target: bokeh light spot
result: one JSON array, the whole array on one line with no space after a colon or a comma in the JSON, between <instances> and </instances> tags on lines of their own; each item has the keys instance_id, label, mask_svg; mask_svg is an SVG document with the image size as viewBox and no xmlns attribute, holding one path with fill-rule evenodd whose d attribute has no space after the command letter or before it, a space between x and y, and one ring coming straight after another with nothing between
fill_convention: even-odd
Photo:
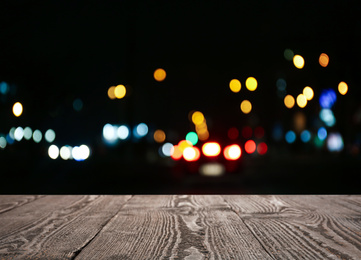
<instances>
[{"instance_id":1,"label":"bokeh light spot","mask_svg":"<svg viewBox=\"0 0 361 260\"><path fill-rule=\"evenodd\" d=\"M251 91L255 91L256 90L258 85L257 80L253 77L248 77L245 83L246 84L246 88Z\"/></svg>"},{"instance_id":2,"label":"bokeh light spot","mask_svg":"<svg viewBox=\"0 0 361 260\"><path fill-rule=\"evenodd\" d=\"M20 141L22 140L24 133L24 131L22 127L17 127L14 133L14 136L15 140Z\"/></svg>"},{"instance_id":3,"label":"bokeh light spot","mask_svg":"<svg viewBox=\"0 0 361 260\"><path fill-rule=\"evenodd\" d=\"M331 127L335 125L336 121L336 119L331 109L322 108L319 114L320 119L329 127Z\"/></svg>"},{"instance_id":4,"label":"bokeh light spot","mask_svg":"<svg viewBox=\"0 0 361 260\"><path fill-rule=\"evenodd\" d=\"M178 145L174 145L171 149L171 157L172 159L177 160L181 159L183 154L181 150L179 149Z\"/></svg>"},{"instance_id":5,"label":"bokeh light spot","mask_svg":"<svg viewBox=\"0 0 361 260\"><path fill-rule=\"evenodd\" d=\"M160 68L159 68L155 70L154 75L154 79L159 82L163 81L166 77L166 73L164 69Z\"/></svg>"},{"instance_id":6,"label":"bokeh light spot","mask_svg":"<svg viewBox=\"0 0 361 260\"><path fill-rule=\"evenodd\" d=\"M256 145L254 141L252 140L248 140L245 144L245 151L249 154L250 154L254 153L256 149Z\"/></svg>"},{"instance_id":7,"label":"bokeh light spot","mask_svg":"<svg viewBox=\"0 0 361 260\"><path fill-rule=\"evenodd\" d=\"M319 100L320 106L323 108L330 108L333 106L337 99L336 92L332 89L326 89L322 91Z\"/></svg>"},{"instance_id":8,"label":"bokeh light spot","mask_svg":"<svg viewBox=\"0 0 361 260\"><path fill-rule=\"evenodd\" d=\"M301 108L304 108L307 104L307 99L305 95L301 94L300 93L297 97L296 101L298 106Z\"/></svg>"},{"instance_id":9,"label":"bokeh light spot","mask_svg":"<svg viewBox=\"0 0 361 260\"><path fill-rule=\"evenodd\" d=\"M300 55L295 55L293 58L293 62L295 67L299 69L302 69L304 67L305 63L304 58Z\"/></svg>"},{"instance_id":10,"label":"bokeh light spot","mask_svg":"<svg viewBox=\"0 0 361 260\"><path fill-rule=\"evenodd\" d=\"M169 143L165 143L165 145L164 143L161 149L163 155L169 157L172 155L173 144Z\"/></svg>"},{"instance_id":11,"label":"bokeh light spot","mask_svg":"<svg viewBox=\"0 0 361 260\"><path fill-rule=\"evenodd\" d=\"M285 138L286 142L290 144L295 142L296 138L296 136L295 132L294 132L291 130L287 132L285 136Z\"/></svg>"},{"instance_id":12,"label":"bokeh light spot","mask_svg":"<svg viewBox=\"0 0 361 260\"><path fill-rule=\"evenodd\" d=\"M25 127L24 132L24 137L26 140L30 140L32 137L32 129L29 127Z\"/></svg>"},{"instance_id":13,"label":"bokeh light spot","mask_svg":"<svg viewBox=\"0 0 361 260\"><path fill-rule=\"evenodd\" d=\"M72 158L71 156L72 152L72 148L68 146L63 146L62 148L61 146L60 152L60 156L63 160L67 160Z\"/></svg>"},{"instance_id":14,"label":"bokeh light spot","mask_svg":"<svg viewBox=\"0 0 361 260\"><path fill-rule=\"evenodd\" d=\"M319 56L319 64L323 67L327 67L329 63L329 56L327 54L323 53Z\"/></svg>"},{"instance_id":15,"label":"bokeh light spot","mask_svg":"<svg viewBox=\"0 0 361 260\"><path fill-rule=\"evenodd\" d=\"M232 140L233 140L237 139L239 135L239 130L235 127L233 127L229 129L227 133L228 137Z\"/></svg>"},{"instance_id":16,"label":"bokeh light spot","mask_svg":"<svg viewBox=\"0 0 361 260\"><path fill-rule=\"evenodd\" d=\"M339 152L343 150L344 146L344 144L342 136L338 133L332 133L328 136L327 141L327 147L329 151L334 152Z\"/></svg>"},{"instance_id":17,"label":"bokeh light spot","mask_svg":"<svg viewBox=\"0 0 361 260\"><path fill-rule=\"evenodd\" d=\"M118 127L117 131L117 135L119 139L124 140L128 138L130 133L130 131L128 127L124 125L122 125Z\"/></svg>"},{"instance_id":18,"label":"bokeh light spot","mask_svg":"<svg viewBox=\"0 0 361 260\"><path fill-rule=\"evenodd\" d=\"M284 98L284 103L286 107L290 109L294 106L295 102L295 99L292 97L294 96L288 95Z\"/></svg>"},{"instance_id":19,"label":"bokeh light spot","mask_svg":"<svg viewBox=\"0 0 361 260\"><path fill-rule=\"evenodd\" d=\"M49 143L53 142L55 139L56 135L54 130L50 129L49 129L45 132L45 136L44 136L46 141Z\"/></svg>"},{"instance_id":20,"label":"bokeh light spot","mask_svg":"<svg viewBox=\"0 0 361 260\"><path fill-rule=\"evenodd\" d=\"M308 100L312 100L314 96L314 92L312 88L308 86L306 86L303 90L303 94L307 99Z\"/></svg>"},{"instance_id":21,"label":"bokeh light spot","mask_svg":"<svg viewBox=\"0 0 361 260\"><path fill-rule=\"evenodd\" d=\"M235 93L239 92L241 89L241 84L239 80L237 79L232 79L229 84L230 90Z\"/></svg>"},{"instance_id":22,"label":"bokeh light spot","mask_svg":"<svg viewBox=\"0 0 361 260\"><path fill-rule=\"evenodd\" d=\"M303 130L300 136L301 141L305 143L309 142L311 138L311 134L308 130L304 130L304 132Z\"/></svg>"},{"instance_id":23,"label":"bokeh light spot","mask_svg":"<svg viewBox=\"0 0 361 260\"><path fill-rule=\"evenodd\" d=\"M268 147L266 143L262 142L257 145L257 150L258 154L263 155L267 153L268 149Z\"/></svg>"},{"instance_id":24,"label":"bokeh light spot","mask_svg":"<svg viewBox=\"0 0 361 260\"><path fill-rule=\"evenodd\" d=\"M113 100L114 99L116 98L115 93L115 86L111 86L111 88L110 86L107 93L109 98Z\"/></svg>"},{"instance_id":25,"label":"bokeh light spot","mask_svg":"<svg viewBox=\"0 0 361 260\"><path fill-rule=\"evenodd\" d=\"M199 159L200 157L200 152L198 148L196 147L188 147L186 148L185 148L183 152L183 156L186 161L195 161Z\"/></svg>"},{"instance_id":26,"label":"bokeh light spot","mask_svg":"<svg viewBox=\"0 0 361 260\"><path fill-rule=\"evenodd\" d=\"M184 148L191 147L193 146L191 142L187 140L182 140L178 143L178 147L181 152L182 152L186 149Z\"/></svg>"},{"instance_id":27,"label":"bokeh light spot","mask_svg":"<svg viewBox=\"0 0 361 260\"><path fill-rule=\"evenodd\" d=\"M16 102L13 106L12 110L14 115L17 117L19 117L23 112L23 107L21 103L20 102Z\"/></svg>"},{"instance_id":28,"label":"bokeh light spot","mask_svg":"<svg viewBox=\"0 0 361 260\"><path fill-rule=\"evenodd\" d=\"M246 100L242 101L242 102L240 106L241 110L244 114L248 114L250 113L252 109L252 105L250 101Z\"/></svg>"},{"instance_id":29,"label":"bokeh light spot","mask_svg":"<svg viewBox=\"0 0 361 260\"><path fill-rule=\"evenodd\" d=\"M109 124L105 124L107 125L104 125L103 130L103 136L106 141L110 142L114 142L117 138L116 129L113 125Z\"/></svg>"},{"instance_id":30,"label":"bokeh light spot","mask_svg":"<svg viewBox=\"0 0 361 260\"><path fill-rule=\"evenodd\" d=\"M36 129L33 133L33 138L34 142L39 143L42 139L42 135L41 131L37 129L37 131Z\"/></svg>"},{"instance_id":31,"label":"bokeh light spot","mask_svg":"<svg viewBox=\"0 0 361 260\"><path fill-rule=\"evenodd\" d=\"M159 129L155 131L153 136L154 140L158 143L161 143L165 141L166 137L166 135L164 131L160 129Z\"/></svg>"},{"instance_id":32,"label":"bokeh light spot","mask_svg":"<svg viewBox=\"0 0 361 260\"><path fill-rule=\"evenodd\" d=\"M48 150L48 154L51 159L57 159L59 155L59 148L55 145L51 145Z\"/></svg>"},{"instance_id":33,"label":"bokeh light spot","mask_svg":"<svg viewBox=\"0 0 361 260\"><path fill-rule=\"evenodd\" d=\"M256 127L254 133L256 138L260 139L264 136L265 132L264 128L259 126L260 127Z\"/></svg>"},{"instance_id":34,"label":"bokeh light spot","mask_svg":"<svg viewBox=\"0 0 361 260\"><path fill-rule=\"evenodd\" d=\"M194 132L189 132L186 136L186 138L185 139L190 142L193 144L191 145L196 145L198 142L198 135Z\"/></svg>"},{"instance_id":35,"label":"bokeh light spot","mask_svg":"<svg viewBox=\"0 0 361 260\"><path fill-rule=\"evenodd\" d=\"M253 133L253 131L251 127L247 126L243 128L242 131L242 136L247 139L251 138Z\"/></svg>"},{"instance_id":36,"label":"bokeh light spot","mask_svg":"<svg viewBox=\"0 0 361 260\"><path fill-rule=\"evenodd\" d=\"M141 123L139 124L134 128L133 133L134 131L134 136L140 138L146 136L148 132L148 127L145 123Z\"/></svg>"},{"instance_id":37,"label":"bokeh light spot","mask_svg":"<svg viewBox=\"0 0 361 260\"><path fill-rule=\"evenodd\" d=\"M122 99L126 94L126 89L124 85L117 85L114 90L114 94L117 99Z\"/></svg>"},{"instance_id":38,"label":"bokeh light spot","mask_svg":"<svg viewBox=\"0 0 361 260\"><path fill-rule=\"evenodd\" d=\"M205 119L203 113L199 112L200 111L195 111L192 115L192 121L195 125L199 125L202 124Z\"/></svg>"},{"instance_id":39,"label":"bokeh light spot","mask_svg":"<svg viewBox=\"0 0 361 260\"><path fill-rule=\"evenodd\" d=\"M0 148L3 149L7 146L7 144L6 137L2 136L0 136Z\"/></svg>"},{"instance_id":40,"label":"bokeh light spot","mask_svg":"<svg viewBox=\"0 0 361 260\"><path fill-rule=\"evenodd\" d=\"M289 49L285 49L284 54L284 56L286 60L290 61L292 60L294 56L294 52L293 51Z\"/></svg>"},{"instance_id":41,"label":"bokeh light spot","mask_svg":"<svg viewBox=\"0 0 361 260\"><path fill-rule=\"evenodd\" d=\"M79 98L78 98L74 100L73 103L73 109L78 112L81 110L82 110L83 106L83 101Z\"/></svg>"},{"instance_id":42,"label":"bokeh light spot","mask_svg":"<svg viewBox=\"0 0 361 260\"><path fill-rule=\"evenodd\" d=\"M241 156L241 149L239 145L235 144L231 145L230 145L226 147L225 146L224 153L224 157L228 160L236 160L240 158Z\"/></svg>"},{"instance_id":43,"label":"bokeh light spot","mask_svg":"<svg viewBox=\"0 0 361 260\"><path fill-rule=\"evenodd\" d=\"M324 127L320 127L318 130L317 134L318 138L322 141L326 139L327 137L327 131Z\"/></svg>"},{"instance_id":44,"label":"bokeh light spot","mask_svg":"<svg viewBox=\"0 0 361 260\"><path fill-rule=\"evenodd\" d=\"M345 95L348 91L348 85L344 82L343 81L339 83L338 86L338 90L341 95Z\"/></svg>"},{"instance_id":45,"label":"bokeh light spot","mask_svg":"<svg viewBox=\"0 0 361 260\"><path fill-rule=\"evenodd\" d=\"M221 148L219 144L215 142L206 142L202 147L202 151L204 155L211 157L218 156L220 153L221 152Z\"/></svg>"}]
</instances>

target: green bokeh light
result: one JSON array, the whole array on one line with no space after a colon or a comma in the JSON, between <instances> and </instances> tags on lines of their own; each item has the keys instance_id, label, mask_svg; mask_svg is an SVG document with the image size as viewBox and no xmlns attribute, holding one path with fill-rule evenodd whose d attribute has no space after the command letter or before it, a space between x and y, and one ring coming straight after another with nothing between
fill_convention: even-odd
<instances>
[{"instance_id":1,"label":"green bokeh light","mask_svg":"<svg viewBox=\"0 0 361 260\"><path fill-rule=\"evenodd\" d=\"M186 140L189 141L194 145L196 145L198 142L198 135L194 132L189 132L186 136Z\"/></svg>"}]
</instances>

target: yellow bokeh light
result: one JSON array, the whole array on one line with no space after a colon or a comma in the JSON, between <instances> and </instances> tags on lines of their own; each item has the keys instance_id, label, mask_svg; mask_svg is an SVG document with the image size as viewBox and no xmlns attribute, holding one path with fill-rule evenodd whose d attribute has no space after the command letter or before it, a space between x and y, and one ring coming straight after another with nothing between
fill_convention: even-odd
<instances>
[{"instance_id":1,"label":"yellow bokeh light","mask_svg":"<svg viewBox=\"0 0 361 260\"><path fill-rule=\"evenodd\" d=\"M202 147L202 150L203 154L207 156L211 156L211 157L219 155L221 151L221 148L219 144L215 142L207 142L209 143L205 143Z\"/></svg>"},{"instance_id":2,"label":"yellow bokeh light","mask_svg":"<svg viewBox=\"0 0 361 260\"><path fill-rule=\"evenodd\" d=\"M236 79L232 79L229 84L229 86L232 92L236 93L240 91L241 89L241 85L240 81Z\"/></svg>"},{"instance_id":3,"label":"yellow bokeh light","mask_svg":"<svg viewBox=\"0 0 361 260\"><path fill-rule=\"evenodd\" d=\"M348 91L348 85L344 82L340 82L338 86L338 90L340 94L345 95Z\"/></svg>"},{"instance_id":4,"label":"yellow bokeh light","mask_svg":"<svg viewBox=\"0 0 361 260\"><path fill-rule=\"evenodd\" d=\"M183 152L185 148L190 147L194 146L193 145L190 141L186 140L183 140L179 142L178 145L178 146L180 150L181 151Z\"/></svg>"},{"instance_id":5,"label":"yellow bokeh light","mask_svg":"<svg viewBox=\"0 0 361 260\"><path fill-rule=\"evenodd\" d=\"M107 93L109 98L111 99L115 99L116 98L115 93L115 86L111 86L108 90L108 92Z\"/></svg>"},{"instance_id":6,"label":"yellow bokeh light","mask_svg":"<svg viewBox=\"0 0 361 260\"><path fill-rule=\"evenodd\" d=\"M164 69L160 68L159 68L155 70L154 75L155 80L159 82L164 80L166 77L166 73Z\"/></svg>"},{"instance_id":7,"label":"yellow bokeh light","mask_svg":"<svg viewBox=\"0 0 361 260\"><path fill-rule=\"evenodd\" d=\"M126 89L124 85L120 85L116 86L114 90L114 94L116 98L120 99L124 97L126 93Z\"/></svg>"},{"instance_id":8,"label":"yellow bokeh light","mask_svg":"<svg viewBox=\"0 0 361 260\"><path fill-rule=\"evenodd\" d=\"M295 100L293 96L289 95L287 95L284 99L284 103L286 107L290 109L294 106L295 102Z\"/></svg>"},{"instance_id":9,"label":"yellow bokeh light","mask_svg":"<svg viewBox=\"0 0 361 260\"><path fill-rule=\"evenodd\" d=\"M155 141L158 143L161 143L165 141L166 137L166 135L164 131L160 129L159 129L155 131L153 136Z\"/></svg>"},{"instance_id":10,"label":"yellow bokeh light","mask_svg":"<svg viewBox=\"0 0 361 260\"><path fill-rule=\"evenodd\" d=\"M257 80L253 77L248 77L245 83L246 84L246 88L251 91L252 91L256 90L258 85Z\"/></svg>"},{"instance_id":11,"label":"yellow bokeh light","mask_svg":"<svg viewBox=\"0 0 361 260\"><path fill-rule=\"evenodd\" d=\"M17 117L18 117L22 114L23 110L23 107L21 103L20 102L16 102L13 106L12 110L14 115Z\"/></svg>"},{"instance_id":12,"label":"yellow bokeh light","mask_svg":"<svg viewBox=\"0 0 361 260\"><path fill-rule=\"evenodd\" d=\"M299 69L302 69L304 67L305 63L304 59L303 57L299 55L295 55L293 58L293 62L295 67Z\"/></svg>"},{"instance_id":13,"label":"yellow bokeh light","mask_svg":"<svg viewBox=\"0 0 361 260\"><path fill-rule=\"evenodd\" d=\"M242 101L242 102L240 106L242 112L246 114L250 113L252 109L252 105L250 101L246 100Z\"/></svg>"},{"instance_id":14,"label":"yellow bokeh light","mask_svg":"<svg viewBox=\"0 0 361 260\"><path fill-rule=\"evenodd\" d=\"M208 139L209 137L209 133L207 129L206 131L198 133L197 132L199 140L204 141Z\"/></svg>"},{"instance_id":15,"label":"yellow bokeh light","mask_svg":"<svg viewBox=\"0 0 361 260\"><path fill-rule=\"evenodd\" d=\"M308 86L306 86L303 90L303 94L307 99L308 100L312 100L312 99L314 96L314 92L312 88Z\"/></svg>"},{"instance_id":16,"label":"yellow bokeh light","mask_svg":"<svg viewBox=\"0 0 361 260\"><path fill-rule=\"evenodd\" d=\"M329 62L329 58L327 54L323 53L322 53L319 58L319 64L323 67L327 67Z\"/></svg>"},{"instance_id":17,"label":"yellow bokeh light","mask_svg":"<svg viewBox=\"0 0 361 260\"><path fill-rule=\"evenodd\" d=\"M205 119L203 114L201 112L197 111L195 111L192 115L192 121L195 125L199 125L203 123Z\"/></svg>"},{"instance_id":18,"label":"yellow bokeh light","mask_svg":"<svg viewBox=\"0 0 361 260\"><path fill-rule=\"evenodd\" d=\"M303 94L299 94L297 97L296 101L298 106L301 108L304 108L307 104L307 99L305 95Z\"/></svg>"}]
</instances>

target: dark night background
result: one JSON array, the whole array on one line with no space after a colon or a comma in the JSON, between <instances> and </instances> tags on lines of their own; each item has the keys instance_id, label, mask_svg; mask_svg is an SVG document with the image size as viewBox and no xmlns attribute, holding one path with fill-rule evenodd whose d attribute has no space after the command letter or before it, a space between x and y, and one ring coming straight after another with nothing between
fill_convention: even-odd
<instances>
[{"instance_id":1,"label":"dark night background","mask_svg":"<svg viewBox=\"0 0 361 260\"><path fill-rule=\"evenodd\" d=\"M52 129L57 133L53 144L58 146L87 144L91 150L90 157L84 161L52 159L47 155L50 144L43 139L39 144L29 140L15 141L0 150L0 193L9 193L263 193L360 193L361 157L361 81L360 77L361 41L360 5L350 1L316 1L304 3L296 1L29 1L2 1L0 5L0 82L6 82L10 88L7 93L0 93L0 135L6 136L11 128L21 126L42 130ZM163 129L167 136L166 142L176 144L195 128L187 116L194 110L202 111L206 118L211 140L217 140L222 146L230 142L227 134L228 128L262 127L266 130L263 139L268 145L268 152L264 155L243 153L236 170L219 177L205 177L194 170L201 162L191 163L161 157L158 153L160 145L152 140L154 130ZM337 124L327 128L328 133L334 132L341 133L345 147L339 152L330 152L325 144L320 147L298 140L290 145L284 140L275 140L272 135L275 125L281 125L285 132L293 129L294 116L301 111L307 118L306 128L315 136L322 123L318 118L320 110L319 98L322 90L331 88L337 92L337 101L332 108ZM133 127L142 121L149 126L149 135L140 140L130 139L111 146L107 145L102 137L103 126L108 123ZM276 81L282 77L287 83L287 93L296 97L306 85L312 86L315 96L305 108L294 107L288 110L277 92ZM124 99L110 100L107 95L108 87L120 84L126 85L128 93ZM305 58L305 68L298 69L283 56L287 48ZM251 75L258 80L258 89L253 92L247 91L244 82ZM253 106L252 112L246 116L238 107L243 99L249 99ZM238 94L229 90L229 81L235 78L241 80L242 88ZM167 73L166 79L160 83L154 80L153 71L162 67ZM25 112L19 117L14 117L11 106L18 101L22 103ZM344 97L336 91L339 81L346 81L350 89ZM326 69L319 65L318 56L326 52L331 59ZM72 103L79 98L83 103L82 109L76 112ZM242 145L246 140L240 137L236 142Z\"/></svg>"}]
</instances>

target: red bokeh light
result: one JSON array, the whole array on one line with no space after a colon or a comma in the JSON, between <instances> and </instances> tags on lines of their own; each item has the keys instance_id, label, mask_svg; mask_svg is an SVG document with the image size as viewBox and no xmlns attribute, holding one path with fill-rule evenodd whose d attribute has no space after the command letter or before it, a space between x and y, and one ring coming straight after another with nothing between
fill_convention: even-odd
<instances>
[{"instance_id":1,"label":"red bokeh light","mask_svg":"<svg viewBox=\"0 0 361 260\"><path fill-rule=\"evenodd\" d=\"M248 140L245 144L245 151L250 154L254 152L255 152L256 149L256 145L254 141L252 140Z\"/></svg>"},{"instance_id":2,"label":"red bokeh light","mask_svg":"<svg viewBox=\"0 0 361 260\"><path fill-rule=\"evenodd\" d=\"M238 138L239 134L239 132L237 128L233 127L229 129L228 132L228 137L232 140L234 140Z\"/></svg>"},{"instance_id":3,"label":"red bokeh light","mask_svg":"<svg viewBox=\"0 0 361 260\"><path fill-rule=\"evenodd\" d=\"M242 130L242 136L247 139L251 138L252 136L252 128L248 126L246 128L245 126Z\"/></svg>"},{"instance_id":4,"label":"red bokeh light","mask_svg":"<svg viewBox=\"0 0 361 260\"><path fill-rule=\"evenodd\" d=\"M263 155L267 153L268 149L268 147L266 143L262 142L263 143L258 144L257 148L257 152L261 155Z\"/></svg>"}]
</instances>

